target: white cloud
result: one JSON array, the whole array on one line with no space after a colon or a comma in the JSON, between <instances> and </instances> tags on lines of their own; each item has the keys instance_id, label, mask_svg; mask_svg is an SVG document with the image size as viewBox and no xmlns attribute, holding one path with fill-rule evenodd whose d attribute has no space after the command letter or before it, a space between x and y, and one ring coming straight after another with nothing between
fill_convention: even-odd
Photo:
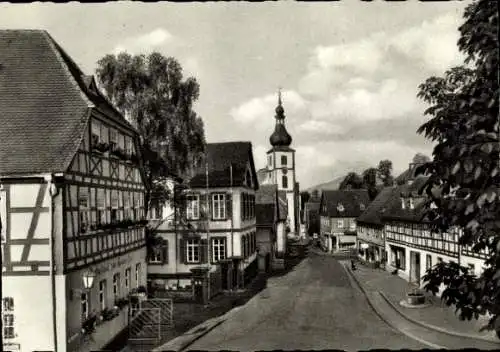
<instances>
[{"instance_id":1,"label":"white cloud","mask_svg":"<svg viewBox=\"0 0 500 352\"><path fill-rule=\"evenodd\" d=\"M126 51L134 54L136 53L149 52L154 50L168 43L170 43L174 40L174 36L170 32L163 28L158 28L146 34L127 38L120 44L115 48L115 53L118 53L122 51Z\"/></svg>"},{"instance_id":2,"label":"white cloud","mask_svg":"<svg viewBox=\"0 0 500 352\"><path fill-rule=\"evenodd\" d=\"M256 145L254 146L253 147L253 152L254 162L256 170L258 170L266 166L267 158L266 153L269 148L262 145Z\"/></svg>"},{"instance_id":3,"label":"white cloud","mask_svg":"<svg viewBox=\"0 0 500 352\"><path fill-rule=\"evenodd\" d=\"M458 39L459 34L457 29L463 19L452 14L449 14L436 18L432 22L424 21L421 26L411 28L397 35L388 42L402 53L409 57L422 60L428 69L440 73L450 67L459 64L463 61L463 57L459 52L456 44Z\"/></svg>"},{"instance_id":4,"label":"white cloud","mask_svg":"<svg viewBox=\"0 0 500 352\"><path fill-rule=\"evenodd\" d=\"M275 114L274 110L277 105L277 94L270 94L265 96L254 98L246 102L239 105L238 107L231 109L230 114L237 122L246 123L252 123L259 119L268 119ZM305 109L307 103L296 91L283 91L282 96L283 104L285 108L285 115L292 115L297 112Z\"/></svg>"},{"instance_id":5,"label":"white cloud","mask_svg":"<svg viewBox=\"0 0 500 352\"><path fill-rule=\"evenodd\" d=\"M297 127L299 131L309 132L321 134L337 134L341 133L346 130L340 125L333 124L327 121L314 119L309 119Z\"/></svg>"}]
</instances>

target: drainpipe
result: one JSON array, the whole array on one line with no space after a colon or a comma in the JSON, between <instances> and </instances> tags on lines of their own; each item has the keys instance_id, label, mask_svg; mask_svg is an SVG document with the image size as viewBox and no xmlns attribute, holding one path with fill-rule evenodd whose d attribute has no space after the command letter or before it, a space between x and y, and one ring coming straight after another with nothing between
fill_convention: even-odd
<instances>
[{"instance_id":1,"label":"drainpipe","mask_svg":"<svg viewBox=\"0 0 500 352\"><path fill-rule=\"evenodd\" d=\"M46 179L50 196L49 215L50 213L50 236L49 240L51 249L50 266L49 272L50 272L52 300L52 317L53 329L54 347L54 351L57 352L58 350L57 319L57 305L56 292L55 271L54 254L55 256L54 246L55 248L54 239L54 198L58 193L57 186L53 182L53 175L49 175Z\"/></svg>"}]
</instances>

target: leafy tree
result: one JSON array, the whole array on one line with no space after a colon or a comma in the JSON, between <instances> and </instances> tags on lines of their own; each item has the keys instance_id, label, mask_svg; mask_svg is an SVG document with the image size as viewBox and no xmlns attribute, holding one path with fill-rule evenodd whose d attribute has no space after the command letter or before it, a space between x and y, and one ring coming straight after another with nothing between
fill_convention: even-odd
<instances>
[{"instance_id":1,"label":"leafy tree","mask_svg":"<svg viewBox=\"0 0 500 352\"><path fill-rule=\"evenodd\" d=\"M377 169L372 167L365 170L362 175L363 183L363 188L368 190L368 193L371 200L372 200L376 197L378 193L377 182Z\"/></svg>"},{"instance_id":2,"label":"leafy tree","mask_svg":"<svg viewBox=\"0 0 500 352\"><path fill-rule=\"evenodd\" d=\"M96 71L99 84L105 95L140 133L143 159L148 185L146 196L146 207L149 208L152 192L165 201L172 197L165 188L164 177L169 175L188 176L201 159L205 146L204 123L192 108L199 95L199 86L195 78L190 77L184 80L181 66L173 57L166 57L156 52L147 56L143 55L132 56L126 52L115 55L106 55L98 61Z\"/></svg>"},{"instance_id":3,"label":"leafy tree","mask_svg":"<svg viewBox=\"0 0 500 352\"><path fill-rule=\"evenodd\" d=\"M318 202L320 197L319 193L319 190L317 189L313 189L315 190L312 190L311 194L311 198L317 200Z\"/></svg>"},{"instance_id":4,"label":"leafy tree","mask_svg":"<svg viewBox=\"0 0 500 352\"><path fill-rule=\"evenodd\" d=\"M421 153L418 153L413 157L412 162L412 163L417 164L422 164L427 163L431 161L431 159L430 157L426 155Z\"/></svg>"},{"instance_id":5,"label":"leafy tree","mask_svg":"<svg viewBox=\"0 0 500 352\"><path fill-rule=\"evenodd\" d=\"M431 176L422 191L428 193L427 218L432 221L435 231L446 231L456 228L462 229L459 241L460 246L472 248L475 253L485 249L488 254L484 270L479 276L469 275L467 269L458 264L440 263L425 274L426 289L435 293L442 283L445 287L441 298L449 305L455 305L461 319L472 319L488 313L492 316L487 327L500 332L500 297L498 289L500 285L500 223L499 188L500 180L499 145L498 54L498 15L496 2L481 0L468 5L464 14L464 23L459 27L460 35L457 47L467 56L463 66L452 68L445 72L443 77L429 77L419 88L418 96L431 106L425 112L431 118L417 130L436 143L433 153L433 159L416 170ZM431 192L437 188L441 192ZM432 202L437 207L430 207Z\"/></svg>"},{"instance_id":6,"label":"leafy tree","mask_svg":"<svg viewBox=\"0 0 500 352\"><path fill-rule=\"evenodd\" d=\"M339 190L356 189L362 189L364 184L363 183L363 178L360 176L355 172L349 172L339 186Z\"/></svg>"},{"instance_id":7,"label":"leafy tree","mask_svg":"<svg viewBox=\"0 0 500 352\"><path fill-rule=\"evenodd\" d=\"M380 161L378 166L377 171L379 177L382 181L384 186L392 186L394 181L394 179L392 175L393 166L392 161L385 159L387 160L382 160Z\"/></svg>"}]
</instances>

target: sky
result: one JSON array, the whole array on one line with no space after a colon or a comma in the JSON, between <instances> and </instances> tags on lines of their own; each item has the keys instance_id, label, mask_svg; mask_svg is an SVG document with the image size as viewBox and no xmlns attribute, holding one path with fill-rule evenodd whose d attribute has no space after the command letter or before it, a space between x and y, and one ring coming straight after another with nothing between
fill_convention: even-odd
<instances>
[{"instance_id":1,"label":"sky","mask_svg":"<svg viewBox=\"0 0 500 352\"><path fill-rule=\"evenodd\" d=\"M277 104L277 91L281 86L286 119L286 126L293 139L291 147L296 150L297 179L302 189L327 181L353 170L359 172L387 158L393 162L395 175L403 171L417 152L431 155L433 144L415 132L428 118L423 113L426 107L416 96L419 84L432 75L440 75L448 68L464 61L456 46L464 8L471 1L454 1L423 3L411 0L397 3L345 0L341 2L296 3L289 1L253 3L239 2L209 3L155 3L119 2L87 4L74 3L56 4L35 3L25 4L0 4L0 28L46 29L87 74L94 73L97 61L106 54L127 51L133 54L157 51L176 58L182 65L186 77L194 75L200 84L200 97L194 108L205 121L207 142L251 141L257 170L265 166L266 153L270 148L269 137L275 128L274 110Z\"/></svg>"}]
</instances>

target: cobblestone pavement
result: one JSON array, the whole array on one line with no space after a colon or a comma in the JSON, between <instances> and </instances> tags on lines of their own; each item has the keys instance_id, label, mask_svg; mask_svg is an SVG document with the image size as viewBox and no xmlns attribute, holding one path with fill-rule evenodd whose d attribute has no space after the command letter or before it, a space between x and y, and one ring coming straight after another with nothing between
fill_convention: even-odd
<instances>
[{"instance_id":1,"label":"cobblestone pavement","mask_svg":"<svg viewBox=\"0 0 500 352\"><path fill-rule=\"evenodd\" d=\"M398 303L405 298L410 286L407 281L386 271L366 267L358 264L357 269L354 273L367 290L372 291L382 291L389 300L402 312L409 317L424 324L434 326L452 333L461 334L500 343L500 341L493 331L487 331L479 332L480 328L487 322L486 319L466 321L460 321L454 311L454 307L448 307L441 301L439 297L428 297L428 302L433 303L429 306L424 308L405 308Z\"/></svg>"},{"instance_id":2,"label":"cobblestone pavement","mask_svg":"<svg viewBox=\"0 0 500 352\"><path fill-rule=\"evenodd\" d=\"M286 275L268 280L268 287L233 314L229 314L225 322L189 346L189 350L235 350L244 351L281 349L285 350L300 349L340 349L352 351L381 348L390 349L408 348L419 349L429 347L392 329L373 312L362 292L352 285L346 272L338 261L332 257L316 255L312 252L309 257L298 265Z\"/></svg>"}]
</instances>

